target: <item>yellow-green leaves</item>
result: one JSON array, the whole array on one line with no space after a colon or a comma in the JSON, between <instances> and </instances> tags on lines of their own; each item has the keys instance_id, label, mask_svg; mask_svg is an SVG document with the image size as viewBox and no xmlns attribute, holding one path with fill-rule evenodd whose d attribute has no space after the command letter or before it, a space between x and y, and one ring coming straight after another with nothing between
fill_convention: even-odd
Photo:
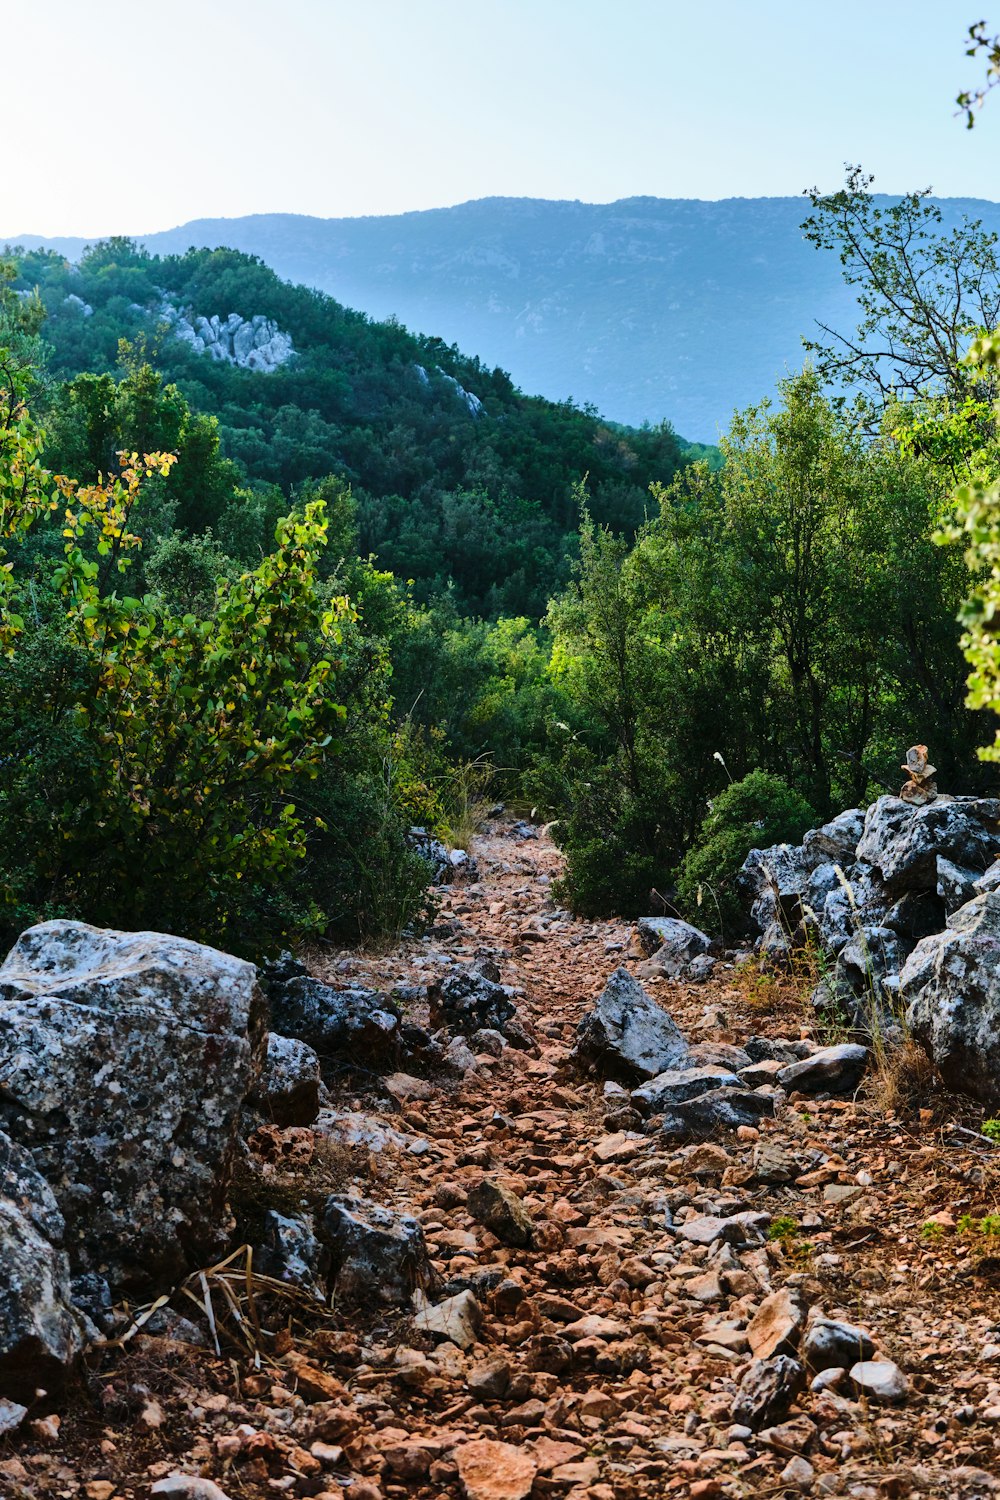
<instances>
[{"instance_id":1,"label":"yellow-green leaves","mask_svg":"<svg viewBox=\"0 0 1000 1500\"><path fill-rule=\"evenodd\" d=\"M30 418L16 374L0 359L0 540L18 538L54 506L63 512L63 556L52 565L51 578L64 612L64 633L87 665L78 708L97 770L93 796L66 828L61 855L67 879L99 862L121 908L118 920L126 925L176 910L186 932L251 947L254 935L237 930L245 907L235 889L272 882L305 853L305 826L294 800L299 787L314 776L345 712L330 690L337 669L327 650L354 614L345 597L330 601L318 586L318 564L328 536L324 504L316 500L278 524L275 551L237 580L219 579L213 609L205 616L173 613L153 596L118 595L115 586L141 543L129 523L147 481L170 473L173 454L122 452L117 472L86 486L41 467L42 435ZM25 620L12 609L13 574L0 549L0 648L12 655L21 648Z\"/></svg>"}]
</instances>

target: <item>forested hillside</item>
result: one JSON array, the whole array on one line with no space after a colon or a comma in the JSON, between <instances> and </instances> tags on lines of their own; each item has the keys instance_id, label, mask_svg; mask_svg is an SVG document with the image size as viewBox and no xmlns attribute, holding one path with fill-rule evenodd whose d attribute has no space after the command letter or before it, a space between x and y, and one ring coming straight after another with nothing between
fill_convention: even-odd
<instances>
[{"instance_id":1,"label":"forested hillside","mask_svg":"<svg viewBox=\"0 0 1000 1500\"><path fill-rule=\"evenodd\" d=\"M67 382L82 374L116 377L149 361L163 384L177 389L158 404L162 427L143 432L143 442L172 446L169 422L188 433L181 463L169 488L177 493L176 522L191 531L211 527L221 536L248 522L245 496L233 502L233 490L251 487L258 512L273 518L242 546L265 544L285 498L301 483L336 474L353 488L360 551L413 581L421 599L449 588L458 608L469 613L525 612L540 617L552 591L567 578L566 552L579 520L573 486L588 474L594 514L619 530L633 531L646 514L649 483L670 478L682 464L684 446L667 425L631 431L599 419L596 413L522 394L501 369L490 369L437 338L415 336L394 322L378 323L323 294L287 284L252 256L223 250L157 258L124 241L111 241L85 253L77 266L52 253L13 253L13 290L39 299L49 375ZM84 380L70 389L58 426L53 462L79 462L82 444L92 472L110 466L117 448L139 438L106 417L105 385ZM233 363L176 336L181 309L196 318L266 320L291 343L277 366Z\"/></svg>"},{"instance_id":2,"label":"forested hillside","mask_svg":"<svg viewBox=\"0 0 1000 1500\"><path fill-rule=\"evenodd\" d=\"M816 321L852 326L858 313L835 256L819 256L803 234L804 198L733 198L719 202L641 197L604 204L500 197L394 216L326 220L291 214L258 214L238 219L200 219L141 239L156 254L181 254L191 246L227 245L258 255L284 278L317 287L379 319L396 314L407 326L437 334L509 371L522 389L594 404L603 415L634 424L668 419L687 437L715 444L734 410L756 401L802 362L802 338L812 336ZM955 199L938 202L948 230L967 216L1000 229L1000 204ZM85 241L29 237L28 244L46 243L76 259Z\"/></svg>"},{"instance_id":3,"label":"forested hillside","mask_svg":"<svg viewBox=\"0 0 1000 1500\"><path fill-rule=\"evenodd\" d=\"M992 784L976 752L990 737L992 645L978 630L992 606L988 580L969 574L962 537L990 535L978 494L996 470L995 381L986 344L969 361L969 340L1000 317L995 238L976 224L951 228L920 194L885 209L857 173L843 192L815 202L806 234L841 263L865 322L830 333L811 365L733 419L718 455L701 460L667 428L622 429L589 411L521 394L506 375L438 340L372 321L232 250L155 257L124 240L95 246L76 267L52 252L15 252L4 269L5 594L0 811L7 847L22 851L3 884L9 929L44 911L162 923L253 951L307 930L373 939L420 919L427 873L406 832L418 823L460 848L496 795L553 822L567 859L560 897L578 912L641 912L665 904L732 932L743 920L732 881L750 846L788 837L897 780L900 745L930 742L942 777L956 791ZM978 685L969 703L957 613L978 582L966 615Z\"/></svg>"}]
</instances>

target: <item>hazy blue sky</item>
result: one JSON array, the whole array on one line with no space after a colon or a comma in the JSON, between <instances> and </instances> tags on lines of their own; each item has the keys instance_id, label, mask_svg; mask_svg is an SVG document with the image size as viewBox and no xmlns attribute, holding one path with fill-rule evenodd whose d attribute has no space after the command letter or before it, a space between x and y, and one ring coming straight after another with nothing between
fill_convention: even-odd
<instances>
[{"instance_id":1,"label":"hazy blue sky","mask_svg":"<svg viewBox=\"0 0 1000 1500\"><path fill-rule=\"evenodd\" d=\"M0 234L147 232L192 218L279 210L330 216L396 212L495 194L607 200L639 194L712 198L797 193L807 185L836 186L845 161L861 161L885 192L930 185L940 194L1000 198L1000 90L971 135L954 116L954 95L980 73L962 54L965 28L983 14L986 0L605 0L90 0L0 1L4 55L4 118L19 147L7 153Z\"/></svg>"}]
</instances>

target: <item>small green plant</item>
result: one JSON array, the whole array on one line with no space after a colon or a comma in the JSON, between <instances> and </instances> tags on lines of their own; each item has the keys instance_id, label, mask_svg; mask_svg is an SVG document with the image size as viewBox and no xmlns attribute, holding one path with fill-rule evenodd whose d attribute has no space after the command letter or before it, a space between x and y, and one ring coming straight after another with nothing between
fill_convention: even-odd
<instances>
[{"instance_id":1,"label":"small green plant","mask_svg":"<svg viewBox=\"0 0 1000 1500\"><path fill-rule=\"evenodd\" d=\"M773 1219L766 1232L766 1237L769 1242L779 1245L785 1257L795 1265L804 1268L810 1264L814 1248L812 1243L802 1237L801 1225L789 1215L782 1215Z\"/></svg>"},{"instance_id":2,"label":"small green plant","mask_svg":"<svg viewBox=\"0 0 1000 1500\"><path fill-rule=\"evenodd\" d=\"M991 1240L1000 1237L1000 1213L991 1213L979 1218L965 1212L956 1223L958 1233L972 1240L974 1247L984 1252L986 1247L976 1241Z\"/></svg>"},{"instance_id":3,"label":"small green plant","mask_svg":"<svg viewBox=\"0 0 1000 1500\"><path fill-rule=\"evenodd\" d=\"M995 1118L991 1118L983 1121L981 1128L981 1134L994 1143L1000 1144L1000 1119Z\"/></svg>"},{"instance_id":4,"label":"small green plant","mask_svg":"<svg viewBox=\"0 0 1000 1500\"><path fill-rule=\"evenodd\" d=\"M920 1233L922 1238L930 1242L935 1242L939 1241L943 1238L945 1231L945 1226L935 1220L928 1220L921 1227Z\"/></svg>"},{"instance_id":5,"label":"small green plant","mask_svg":"<svg viewBox=\"0 0 1000 1500\"><path fill-rule=\"evenodd\" d=\"M817 999L817 1032L822 1045L828 1046L839 1044L848 1040L853 1030L853 1022L837 980L837 964L819 942L814 942L812 946L815 973L817 977L813 992ZM821 1007L818 999L821 990L823 997Z\"/></svg>"}]
</instances>

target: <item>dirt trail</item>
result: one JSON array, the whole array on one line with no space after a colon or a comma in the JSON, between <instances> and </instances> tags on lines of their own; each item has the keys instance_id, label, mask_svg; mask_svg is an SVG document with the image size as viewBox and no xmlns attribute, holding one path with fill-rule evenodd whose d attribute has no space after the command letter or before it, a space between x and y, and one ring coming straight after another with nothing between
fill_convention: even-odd
<instances>
[{"instance_id":1,"label":"dirt trail","mask_svg":"<svg viewBox=\"0 0 1000 1500\"><path fill-rule=\"evenodd\" d=\"M0 1494L140 1500L153 1479L180 1469L211 1476L231 1499L268 1496L435 1497L514 1500L527 1494L585 1500L798 1494L963 1497L1000 1493L1000 1371L1000 1239L959 1223L995 1212L998 1171L991 1151L929 1116L905 1122L888 1115L870 1081L854 1100L791 1099L760 1128L721 1135L709 1147L676 1144L629 1115L627 1097L573 1071L566 1061L577 1023L616 966L638 963L632 923L576 921L555 912L548 893L560 859L550 842L497 824L477 841L478 881L445 891L435 933L386 956L324 955L312 965L323 979L381 987L425 981L441 966L488 948L497 957L539 1051L482 1058L460 1083L415 1087L410 1098L344 1093L324 1128L349 1141L363 1122L368 1144L349 1154L359 1192L418 1217L446 1291L472 1285L483 1315L476 1343L466 1351L416 1333L405 1315L352 1319L310 1343L284 1340L260 1371L161 1339L139 1337L124 1355L107 1357L99 1378L120 1400L95 1417L93 1389L67 1413L57 1444L20 1436L0 1463ZM857 1399L848 1385L805 1391L772 1423L753 1433L733 1416L737 1387L752 1358L746 1328L764 1298L784 1288L799 1308L862 1327L907 1376L906 1398L890 1406ZM810 1020L793 995L760 991L722 967L703 985L647 984L693 1042L742 1043L750 1034L797 1038ZM531 1248L505 1246L466 1212L465 1195L487 1173L520 1196L534 1226ZM698 1216L728 1217L756 1212L778 1237L692 1242L682 1227ZM463 1445L491 1439L520 1451L494 1450L488 1487L461 1469ZM138 1383L161 1416L142 1411ZM761 1147L770 1147L771 1171L760 1169Z\"/></svg>"}]
</instances>

